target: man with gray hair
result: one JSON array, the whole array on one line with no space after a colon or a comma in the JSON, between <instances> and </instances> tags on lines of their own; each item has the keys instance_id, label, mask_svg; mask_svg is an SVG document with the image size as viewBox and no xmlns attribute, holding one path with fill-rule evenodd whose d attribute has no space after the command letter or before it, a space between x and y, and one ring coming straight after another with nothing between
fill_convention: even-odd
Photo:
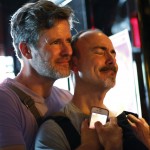
<instances>
[{"instance_id":1,"label":"man with gray hair","mask_svg":"<svg viewBox=\"0 0 150 150\"><path fill-rule=\"evenodd\" d=\"M15 12L11 19L11 34L13 41L13 46L17 56L21 63L21 69L18 75L13 79L8 78L1 83L0 88L0 149L5 150L33 150L35 136L38 129L38 125L36 121L49 115L57 111L61 108L67 103L71 100L72 96L68 91L62 90L58 88L53 86L53 84L56 80L60 78L69 76L70 72L70 59L72 54L71 41L71 34L70 30L72 26L73 12L69 7L62 7L58 6L51 2L46 0L42 0L34 3L28 3L23 6ZM30 97L30 101L22 100L22 96L20 99L20 94L21 96L25 95L25 99L27 98L26 94ZM35 116L35 112L37 113Z\"/></svg>"}]
</instances>

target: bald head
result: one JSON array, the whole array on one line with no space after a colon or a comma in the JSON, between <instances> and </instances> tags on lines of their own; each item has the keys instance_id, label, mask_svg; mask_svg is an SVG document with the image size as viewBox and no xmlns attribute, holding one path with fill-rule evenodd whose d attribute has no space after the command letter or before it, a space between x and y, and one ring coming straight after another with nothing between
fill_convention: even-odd
<instances>
[{"instance_id":1,"label":"bald head","mask_svg":"<svg viewBox=\"0 0 150 150\"><path fill-rule=\"evenodd\" d=\"M73 56L75 56L79 57L80 55L80 48L83 51L92 48L93 44L95 45L97 40L99 40L99 44L102 44L100 43L104 40L102 39L107 39L108 43L112 44L110 40L101 30L97 29L88 29L90 30L82 31L78 33L74 36L73 35L72 42Z\"/></svg>"},{"instance_id":2,"label":"bald head","mask_svg":"<svg viewBox=\"0 0 150 150\"><path fill-rule=\"evenodd\" d=\"M77 39L81 39L89 36L96 33L104 34L101 30L97 29L92 30L92 29L85 31L80 33L79 38Z\"/></svg>"}]
</instances>

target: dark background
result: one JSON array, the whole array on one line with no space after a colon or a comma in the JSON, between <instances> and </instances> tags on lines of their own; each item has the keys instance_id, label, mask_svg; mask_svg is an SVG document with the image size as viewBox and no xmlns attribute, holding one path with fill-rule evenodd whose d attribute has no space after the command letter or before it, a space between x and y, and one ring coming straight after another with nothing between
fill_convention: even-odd
<instances>
[{"instance_id":1,"label":"dark background","mask_svg":"<svg viewBox=\"0 0 150 150\"><path fill-rule=\"evenodd\" d=\"M138 67L137 69L139 86L140 96L143 116L150 124L150 103L149 105L150 99L150 0L72 0L69 4L73 9L75 11L75 15L80 23L75 25L75 29L78 31L85 29L92 28L98 28L102 30L106 34L109 36L118 32L126 28L129 30L130 37L132 45L133 53L133 57ZM17 74L20 68L20 65L15 56L12 45L11 41L9 24L10 16L22 5L29 0L0 0L0 55L9 56L13 56L15 64L15 74ZM133 17L138 19L139 33L140 34L139 39L141 42L140 46L135 45L134 41L135 39L134 30L132 25L130 21ZM72 33L73 34L77 31L73 30ZM29 1L34 2L34 0Z\"/></svg>"}]
</instances>

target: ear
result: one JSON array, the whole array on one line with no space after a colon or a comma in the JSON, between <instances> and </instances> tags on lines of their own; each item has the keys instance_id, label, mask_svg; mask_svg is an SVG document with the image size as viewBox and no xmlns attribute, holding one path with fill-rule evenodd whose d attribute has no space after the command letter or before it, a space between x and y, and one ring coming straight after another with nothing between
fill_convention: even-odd
<instances>
[{"instance_id":1,"label":"ear","mask_svg":"<svg viewBox=\"0 0 150 150\"><path fill-rule=\"evenodd\" d=\"M28 59L32 59L31 51L27 44L28 43L22 42L19 44L20 53L21 52L24 57Z\"/></svg>"},{"instance_id":2,"label":"ear","mask_svg":"<svg viewBox=\"0 0 150 150\"><path fill-rule=\"evenodd\" d=\"M72 56L71 65L71 70L75 73L79 72L78 71L78 58L76 56Z\"/></svg>"}]
</instances>

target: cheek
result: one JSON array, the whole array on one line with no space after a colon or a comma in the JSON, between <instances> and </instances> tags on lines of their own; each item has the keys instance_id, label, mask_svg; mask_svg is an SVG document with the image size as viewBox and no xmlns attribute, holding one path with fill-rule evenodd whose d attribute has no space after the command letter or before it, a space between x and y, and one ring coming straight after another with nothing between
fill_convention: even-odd
<instances>
[{"instance_id":1,"label":"cheek","mask_svg":"<svg viewBox=\"0 0 150 150\"><path fill-rule=\"evenodd\" d=\"M105 62L104 59L99 57L96 57L91 60L91 65L92 63L93 67L98 68L100 68L106 65L103 63Z\"/></svg>"},{"instance_id":2,"label":"cheek","mask_svg":"<svg viewBox=\"0 0 150 150\"><path fill-rule=\"evenodd\" d=\"M46 63L51 62L52 59L51 56L52 58L51 54L45 51L42 51L38 53L35 55L35 61L37 61L41 60L44 64L45 61Z\"/></svg>"},{"instance_id":3,"label":"cheek","mask_svg":"<svg viewBox=\"0 0 150 150\"><path fill-rule=\"evenodd\" d=\"M57 55L58 57L58 52L55 50L47 47L43 47L43 48L40 53L41 57L45 60L49 60L50 61L56 58Z\"/></svg>"},{"instance_id":4,"label":"cheek","mask_svg":"<svg viewBox=\"0 0 150 150\"><path fill-rule=\"evenodd\" d=\"M89 77L93 75L94 73L95 75L94 71L95 73L95 68L94 70L95 65L91 62L87 62L86 60L86 63L82 64L82 66L81 70L82 68L81 72L82 72L84 76Z\"/></svg>"},{"instance_id":5,"label":"cheek","mask_svg":"<svg viewBox=\"0 0 150 150\"><path fill-rule=\"evenodd\" d=\"M100 66L101 66L101 62L99 58L94 58L96 57L91 58L85 57L84 61L83 59L82 62L81 61L80 65L82 69L83 70L88 72L89 71L94 71L95 69L96 68Z\"/></svg>"},{"instance_id":6,"label":"cheek","mask_svg":"<svg viewBox=\"0 0 150 150\"><path fill-rule=\"evenodd\" d=\"M89 68L90 62L89 61L84 59L85 60L81 59L83 60L79 62L78 65L78 69L81 71L87 70Z\"/></svg>"}]
</instances>

